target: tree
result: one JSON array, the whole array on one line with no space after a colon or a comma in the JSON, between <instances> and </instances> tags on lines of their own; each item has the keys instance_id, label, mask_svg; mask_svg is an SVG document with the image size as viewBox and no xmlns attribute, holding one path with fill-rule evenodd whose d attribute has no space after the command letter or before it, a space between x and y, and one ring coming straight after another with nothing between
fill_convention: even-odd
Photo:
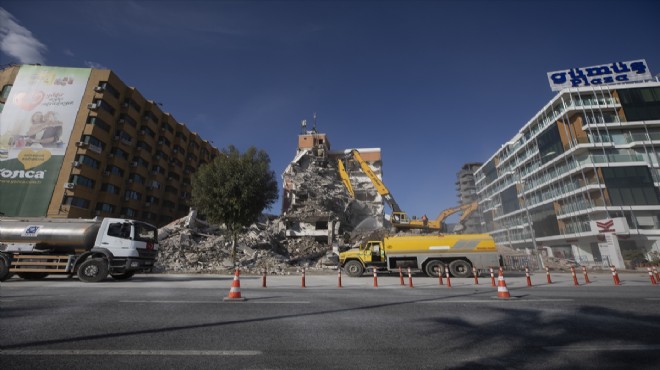
<instances>
[{"instance_id":1,"label":"tree","mask_svg":"<svg viewBox=\"0 0 660 370\"><path fill-rule=\"evenodd\" d=\"M277 183L274 172L270 170L270 158L265 151L250 147L242 154L231 144L211 163L201 166L192 178L192 185L191 204L212 223L224 224L232 237L232 256L235 257L237 238L239 232L244 228L255 222L265 208L273 204L278 197L277 188Z\"/></svg>"}]
</instances>

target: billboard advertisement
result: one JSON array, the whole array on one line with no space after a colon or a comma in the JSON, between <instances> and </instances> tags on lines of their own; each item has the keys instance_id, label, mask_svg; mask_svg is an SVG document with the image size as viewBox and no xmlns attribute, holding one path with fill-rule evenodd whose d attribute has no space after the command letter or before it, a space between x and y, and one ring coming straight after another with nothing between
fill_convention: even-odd
<instances>
[{"instance_id":1,"label":"billboard advertisement","mask_svg":"<svg viewBox=\"0 0 660 370\"><path fill-rule=\"evenodd\" d=\"M91 71L89 68L70 68L25 65L21 66L0 116L0 211L8 216L45 216L62 164L65 152Z\"/></svg>"},{"instance_id":2,"label":"billboard advertisement","mask_svg":"<svg viewBox=\"0 0 660 370\"><path fill-rule=\"evenodd\" d=\"M653 78L645 60L641 59L632 61L618 62L589 67L573 68L566 70L551 72L547 73L550 86L553 91L559 91L565 88L604 85L647 80Z\"/></svg>"}]
</instances>

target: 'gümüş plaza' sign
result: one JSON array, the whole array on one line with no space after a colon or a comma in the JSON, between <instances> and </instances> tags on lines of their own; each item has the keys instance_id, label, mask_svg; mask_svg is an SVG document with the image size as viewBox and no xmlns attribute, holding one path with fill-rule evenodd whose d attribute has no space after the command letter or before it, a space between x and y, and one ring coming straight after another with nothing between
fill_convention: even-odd
<instances>
[{"instance_id":1,"label":"'g\u00fcm\u00fc\u015f plaza' sign","mask_svg":"<svg viewBox=\"0 0 660 370\"><path fill-rule=\"evenodd\" d=\"M565 88L574 87L579 87L595 85L606 85L634 81L646 80L652 78L651 73L644 59L624 62L618 62L589 67L575 68L547 73L548 78L552 91L559 91Z\"/></svg>"}]
</instances>

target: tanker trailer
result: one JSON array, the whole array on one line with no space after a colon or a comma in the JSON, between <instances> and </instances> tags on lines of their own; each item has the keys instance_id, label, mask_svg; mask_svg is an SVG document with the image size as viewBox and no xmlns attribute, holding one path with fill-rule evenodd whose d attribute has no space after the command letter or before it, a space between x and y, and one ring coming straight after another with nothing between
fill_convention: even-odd
<instances>
[{"instance_id":1,"label":"tanker trailer","mask_svg":"<svg viewBox=\"0 0 660 370\"><path fill-rule=\"evenodd\" d=\"M158 251L157 228L151 224L128 219L107 218L81 219L47 218L0 218L0 281L5 281L12 273L29 280L41 279L51 274L57 273L72 276L76 274L82 282L101 282L109 274L116 280L130 279L136 272L152 271Z\"/></svg>"}]
</instances>

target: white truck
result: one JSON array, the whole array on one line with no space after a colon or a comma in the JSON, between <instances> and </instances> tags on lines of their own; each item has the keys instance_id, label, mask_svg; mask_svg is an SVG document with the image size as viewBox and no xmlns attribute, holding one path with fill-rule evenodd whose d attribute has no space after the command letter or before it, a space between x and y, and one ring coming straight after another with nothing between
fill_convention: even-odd
<instances>
[{"instance_id":1,"label":"white truck","mask_svg":"<svg viewBox=\"0 0 660 370\"><path fill-rule=\"evenodd\" d=\"M157 228L150 224L134 220L113 218L76 219L54 218L0 218L0 281L4 281L13 274L28 280L38 280L55 273L73 275L77 274L80 280L86 282L98 282L104 280L109 274L116 280L130 279L136 272L148 272L153 268L158 252Z\"/></svg>"}]
</instances>

